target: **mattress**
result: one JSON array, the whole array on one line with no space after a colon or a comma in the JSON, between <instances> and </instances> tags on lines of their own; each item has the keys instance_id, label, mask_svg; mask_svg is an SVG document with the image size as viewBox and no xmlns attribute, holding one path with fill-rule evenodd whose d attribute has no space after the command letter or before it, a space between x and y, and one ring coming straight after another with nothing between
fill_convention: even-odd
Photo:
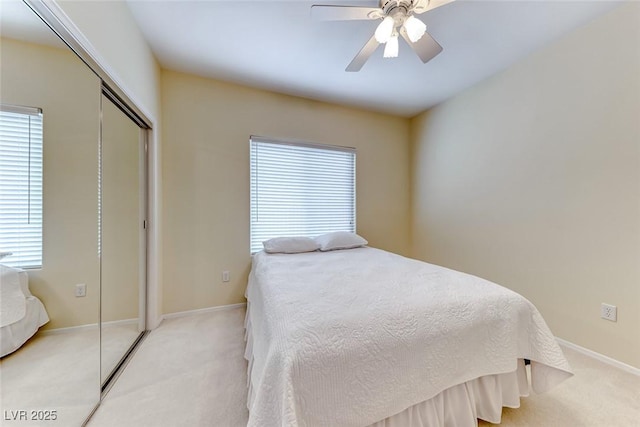
<instances>
[{"instance_id":1,"label":"mattress","mask_svg":"<svg viewBox=\"0 0 640 427\"><path fill-rule=\"evenodd\" d=\"M452 411L446 402L459 401L459 405L468 407L467 416L497 422L495 406L516 406L520 395L528 394L528 384L522 385L523 358L531 360L531 386L535 392L544 392L572 375L570 367L542 317L531 303L516 293L483 279L372 248L365 247L348 250L285 255L260 252L254 256L246 294L248 305L246 322L247 338L249 426L382 426L407 425L400 417L431 415L441 418ZM477 387L491 378L509 392L496 392L497 387ZM422 425L415 420L410 425Z\"/></svg>"}]
</instances>

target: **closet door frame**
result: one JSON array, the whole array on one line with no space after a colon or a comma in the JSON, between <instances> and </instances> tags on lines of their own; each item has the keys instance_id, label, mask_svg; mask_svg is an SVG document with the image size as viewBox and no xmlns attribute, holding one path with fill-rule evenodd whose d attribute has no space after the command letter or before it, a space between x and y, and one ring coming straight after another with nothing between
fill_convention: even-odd
<instances>
[{"instance_id":1,"label":"closet door frame","mask_svg":"<svg viewBox=\"0 0 640 427\"><path fill-rule=\"evenodd\" d=\"M139 155L138 174L139 182L138 239L140 243L138 255L140 260L138 272L139 281L138 286L138 328L141 332L121 358L111 373L101 383L101 401L106 395L128 363L142 341L148 335L147 322L148 256L148 188L148 133L143 123L128 106L119 99L103 82L102 87L101 99L100 142L99 150L102 154L103 146L103 139L102 135L104 118L102 111L104 101L113 103L116 108L134 122L140 129L138 144ZM103 158L101 153L100 175L104 169L102 165ZM101 343L100 348L102 365L102 327L101 332ZM101 190L100 197L101 201L100 205L105 206L102 202L103 194ZM102 325L102 310L99 317ZM100 287L102 296L102 276ZM100 230L101 234L104 228L100 226ZM102 307L102 297L99 305ZM104 182L101 175L100 182Z\"/></svg>"}]
</instances>

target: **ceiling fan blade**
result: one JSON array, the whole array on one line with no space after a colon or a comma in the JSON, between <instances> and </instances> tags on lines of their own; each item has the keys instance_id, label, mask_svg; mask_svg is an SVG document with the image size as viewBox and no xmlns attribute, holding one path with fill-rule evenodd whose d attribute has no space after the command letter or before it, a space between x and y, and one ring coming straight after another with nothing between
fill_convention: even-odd
<instances>
[{"instance_id":1,"label":"ceiling fan blade","mask_svg":"<svg viewBox=\"0 0 640 427\"><path fill-rule=\"evenodd\" d=\"M319 21L350 20L371 20L380 18L383 14L382 9L369 7L345 6L313 5L311 8L311 15L314 20Z\"/></svg>"},{"instance_id":2,"label":"ceiling fan blade","mask_svg":"<svg viewBox=\"0 0 640 427\"><path fill-rule=\"evenodd\" d=\"M443 50L442 46L437 43L428 33L425 33L417 42L413 43L409 38L406 30L403 26L400 30L400 33L403 38L410 46L420 58L424 64L436 56Z\"/></svg>"},{"instance_id":3,"label":"ceiling fan blade","mask_svg":"<svg viewBox=\"0 0 640 427\"><path fill-rule=\"evenodd\" d=\"M413 9L414 14L421 14L439 7L452 2L453 0L418 0Z\"/></svg>"},{"instance_id":4,"label":"ceiling fan blade","mask_svg":"<svg viewBox=\"0 0 640 427\"><path fill-rule=\"evenodd\" d=\"M356 72L360 70L376 49L379 45L379 44L374 35L367 42L364 46L351 62L346 69L347 72Z\"/></svg>"}]
</instances>

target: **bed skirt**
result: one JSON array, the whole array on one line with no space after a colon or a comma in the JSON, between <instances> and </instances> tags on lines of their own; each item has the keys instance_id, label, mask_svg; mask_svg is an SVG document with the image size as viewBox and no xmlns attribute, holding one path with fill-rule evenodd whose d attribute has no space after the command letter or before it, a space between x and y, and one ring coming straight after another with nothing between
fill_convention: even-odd
<instances>
[{"instance_id":1,"label":"bed skirt","mask_svg":"<svg viewBox=\"0 0 640 427\"><path fill-rule=\"evenodd\" d=\"M520 397L525 397L529 395L530 384L526 366L523 359L518 359L517 369L513 372L483 376L449 388L441 392L432 398L414 405L401 412L366 427L470 427L478 425L478 419L497 424L501 422L502 407L516 408L520 407ZM251 377L251 371L253 363L252 332L251 324L248 314L245 318L245 358L248 362L248 372L247 385L248 389L247 406L250 412L255 395Z\"/></svg>"},{"instance_id":2,"label":"bed skirt","mask_svg":"<svg viewBox=\"0 0 640 427\"><path fill-rule=\"evenodd\" d=\"M484 376L449 388L430 399L412 406L397 414L369 426L370 427L433 427L437 426L456 427L466 427L477 426L478 419L497 424L501 421L502 407L516 408L520 407L520 397L529 396L529 384L524 360L519 359L517 371L509 373Z\"/></svg>"},{"instance_id":3,"label":"bed skirt","mask_svg":"<svg viewBox=\"0 0 640 427\"><path fill-rule=\"evenodd\" d=\"M39 328L48 322L49 318L42 302L36 296L30 296L26 298L26 315L20 320L4 327L0 328L0 357L3 357L15 351L19 348L31 337L37 332Z\"/></svg>"}]
</instances>

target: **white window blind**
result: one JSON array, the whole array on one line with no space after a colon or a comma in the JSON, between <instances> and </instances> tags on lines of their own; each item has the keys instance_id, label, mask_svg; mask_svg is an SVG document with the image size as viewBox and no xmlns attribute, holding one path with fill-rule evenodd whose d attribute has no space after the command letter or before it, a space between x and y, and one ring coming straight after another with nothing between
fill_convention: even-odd
<instances>
[{"instance_id":1,"label":"white window blind","mask_svg":"<svg viewBox=\"0 0 640 427\"><path fill-rule=\"evenodd\" d=\"M3 259L2 263L11 266L23 268L38 268L42 266L42 205L43 161L43 123L41 110L33 108L1 106L0 111L0 251L14 253Z\"/></svg>"},{"instance_id":2,"label":"white window blind","mask_svg":"<svg viewBox=\"0 0 640 427\"><path fill-rule=\"evenodd\" d=\"M313 237L332 231L346 231L355 232L355 150L350 148L279 142L252 136L250 142L250 176L251 253L263 250L262 242L270 238L285 236L302 236Z\"/></svg>"}]
</instances>

